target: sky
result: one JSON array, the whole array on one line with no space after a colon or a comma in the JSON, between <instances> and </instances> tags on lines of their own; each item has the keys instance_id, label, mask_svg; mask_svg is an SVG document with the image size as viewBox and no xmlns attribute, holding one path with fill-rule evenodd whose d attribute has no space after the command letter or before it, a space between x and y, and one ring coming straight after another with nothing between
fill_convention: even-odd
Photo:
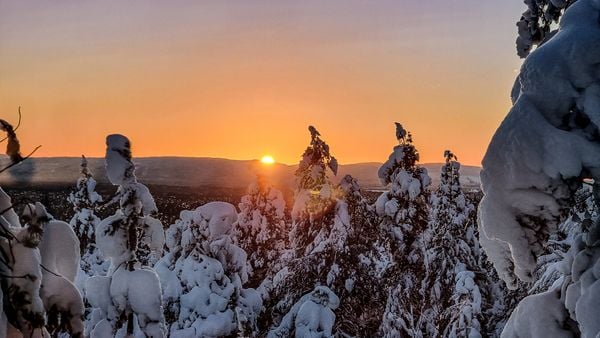
<instances>
[{"instance_id":1,"label":"sky","mask_svg":"<svg viewBox=\"0 0 600 338\"><path fill-rule=\"evenodd\" d=\"M452 149L463 164L478 165L495 130L510 108L509 92L521 63L515 52L516 22L524 8L522 1L462 0L350 0L130 1L16 1L0 0L0 118L17 123L17 107L22 106L23 120L18 133L25 153L37 145L43 145L35 156L104 156L106 134L121 133L132 139L134 157L164 155L256 159L268 153L281 163L296 163L309 142L308 124L317 128L340 163L384 162L396 144L394 122L399 121L412 133L423 162L442 162L444 149Z\"/></svg>"}]
</instances>

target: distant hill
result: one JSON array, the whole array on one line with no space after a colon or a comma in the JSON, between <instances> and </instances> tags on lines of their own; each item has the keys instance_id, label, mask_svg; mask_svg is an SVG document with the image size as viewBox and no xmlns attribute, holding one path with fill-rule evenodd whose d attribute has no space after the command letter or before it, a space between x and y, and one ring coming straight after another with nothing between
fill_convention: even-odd
<instances>
[{"instance_id":1,"label":"distant hill","mask_svg":"<svg viewBox=\"0 0 600 338\"><path fill-rule=\"evenodd\" d=\"M281 187L292 187L294 182L294 175L297 165L274 164L270 166L266 166L255 160L233 160L217 158L164 157L135 158L137 168L136 174L140 181L145 183L169 186L240 188L246 187L255 177L257 172L261 172L275 185ZM7 184L17 183L40 184L74 184L79 176L80 157L42 157L30 159L12 168L7 172L0 176L0 183ZM382 187L377 176L377 171L381 163L364 163L339 165L338 179L347 174L354 176L364 188L375 189ZM467 187L479 187L479 173L481 168L473 166L462 166L462 183ZM102 183L108 182L105 171L103 158L88 158L89 166L96 179ZM441 163L424 164L435 185L439 180ZM8 164L8 158L1 158L0 163L3 167Z\"/></svg>"}]
</instances>

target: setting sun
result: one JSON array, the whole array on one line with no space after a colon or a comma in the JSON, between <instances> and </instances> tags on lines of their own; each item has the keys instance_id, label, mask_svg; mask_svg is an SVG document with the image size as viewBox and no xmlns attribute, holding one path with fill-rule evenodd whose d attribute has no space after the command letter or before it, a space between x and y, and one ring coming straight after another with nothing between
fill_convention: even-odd
<instances>
[{"instance_id":1,"label":"setting sun","mask_svg":"<svg viewBox=\"0 0 600 338\"><path fill-rule=\"evenodd\" d=\"M261 163L265 164L270 165L275 163L275 161L273 157L269 155L265 155L260 159Z\"/></svg>"}]
</instances>

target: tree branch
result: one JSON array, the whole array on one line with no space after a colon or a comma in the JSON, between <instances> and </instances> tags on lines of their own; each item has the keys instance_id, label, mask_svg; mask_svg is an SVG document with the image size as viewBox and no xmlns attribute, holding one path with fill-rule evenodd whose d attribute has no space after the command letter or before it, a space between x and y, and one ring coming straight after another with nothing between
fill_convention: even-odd
<instances>
[{"instance_id":1,"label":"tree branch","mask_svg":"<svg viewBox=\"0 0 600 338\"><path fill-rule=\"evenodd\" d=\"M14 131L15 131L20 127L21 121L21 108L19 105L18 110L18 115L19 117L17 125L13 130ZM0 140L0 143L4 141L9 137L7 136L6 136Z\"/></svg>"},{"instance_id":2,"label":"tree branch","mask_svg":"<svg viewBox=\"0 0 600 338\"><path fill-rule=\"evenodd\" d=\"M21 159L20 161L12 163L4 168L0 170L0 173L2 173L14 166L20 163L21 163L32 156L41 146L42 145L39 145L30 153L26 156Z\"/></svg>"}]
</instances>

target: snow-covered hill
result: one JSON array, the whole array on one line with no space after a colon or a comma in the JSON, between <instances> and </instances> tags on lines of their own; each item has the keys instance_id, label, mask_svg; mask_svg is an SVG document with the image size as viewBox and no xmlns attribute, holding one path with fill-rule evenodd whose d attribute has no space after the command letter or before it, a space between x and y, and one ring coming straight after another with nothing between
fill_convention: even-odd
<instances>
[{"instance_id":1,"label":"snow-covered hill","mask_svg":"<svg viewBox=\"0 0 600 338\"><path fill-rule=\"evenodd\" d=\"M293 175L297 167L296 165L275 164L270 166L266 166L255 160L233 160L218 158L162 157L136 158L136 174L140 181L149 184L155 184L173 186L217 186L225 188L245 188L254 178L257 172L261 172L278 187L293 187ZM41 157L30 159L11 169L9 175L2 175L0 183L11 183L16 181L36 184L59 183L75 183L79 175L80 158L74 157ZM376 189L382 187L376 172L382 163L371 162L364 163L340 165L337 177L341 179L344 175L349 174L355 177L363 187ZM464 187L479 187L479 167L471 166L463 166L461 179ZM108 182L105 171L103 158L88 158L90 168L99 182L104 183ZM438 178L442 164L424 164L434 181ZM9 159L3 158L0 162L3 166L7 164Z\"/></svg>"}]
</instances>

